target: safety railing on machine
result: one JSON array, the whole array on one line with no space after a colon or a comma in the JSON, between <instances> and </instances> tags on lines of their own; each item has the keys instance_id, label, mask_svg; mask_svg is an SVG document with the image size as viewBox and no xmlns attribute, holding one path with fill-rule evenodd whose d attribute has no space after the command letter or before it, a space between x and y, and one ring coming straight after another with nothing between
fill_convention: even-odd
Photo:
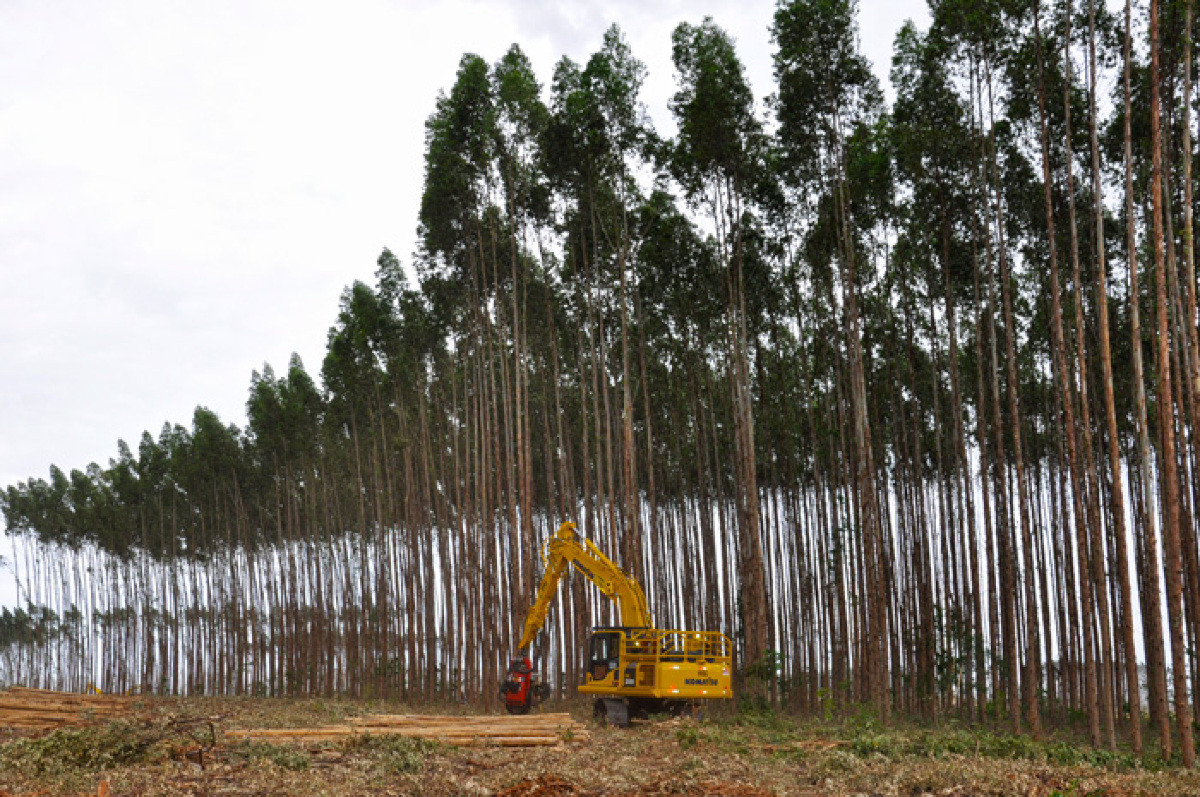
<instances>
[{"instance_id":1,"label":"safety railing on machine","mask_svg":"<svg viewBox=\"0 0 1200 797\"><path fill-rule=\"evenodd\" d=\"M672 630L639 629L629 631L624 640L623 658L627 661L640 663L675 662L693 662L702 661L732 665L733 651L732 640L722 633Z\"/></svg>"}]
</instances>

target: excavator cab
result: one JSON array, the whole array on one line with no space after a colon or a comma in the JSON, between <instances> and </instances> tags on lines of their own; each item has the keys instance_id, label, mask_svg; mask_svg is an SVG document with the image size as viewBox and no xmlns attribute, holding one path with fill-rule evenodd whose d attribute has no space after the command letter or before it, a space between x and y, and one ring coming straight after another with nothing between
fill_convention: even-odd
<instances>
[{"instance_id":1,"label":"excavator cab","mask_svg":"<svg viewBox=\"0 0 1200 797\"><path fill-rule=\"evenodd\" d=\"M588 670L593 682L603 681L609 678L612 673L619 669L621 635L618 631L602 630L592 634L589 647Z\"/></svg>"}]
</instances>

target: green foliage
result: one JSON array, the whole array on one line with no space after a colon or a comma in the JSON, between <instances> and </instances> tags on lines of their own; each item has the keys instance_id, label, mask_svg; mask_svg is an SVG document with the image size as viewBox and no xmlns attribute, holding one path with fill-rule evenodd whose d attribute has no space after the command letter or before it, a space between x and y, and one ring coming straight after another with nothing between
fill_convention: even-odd
<instances>
[{"instance_id":1,"label":"green foliage","mask_svg":"<svg viewBox=\"0 0 1200 797\"><path fill-rule=\"evenodd\" d=\"M881 755L887 757L894 757L900 749L897 739L888 734L869 730L864 730L853 737L850 749L859 756L866 757L874 755Z\"/></svg>"},{"instance_id":2,"label":"green foliage","mask_svg":"<svg viewBox=\"0 0 1200 797\"><path fill-rule=\"evenodd\" d=\"M82 617L73 606L61 617L52 607L28 605L28 607L11 610L7 607L0 608L0 650L27 645L36 646L43 646L52 641L62 638L69 638L80 631Z\"/></svg>"},{"instance_id":3,"label":"green foliage","mask_svg":"<svg viewBox=\"0 0 1200 797\"><path fill-rule=\"evenodd\" d=\"M704 191L705 183L715 175L729 181L746 180L753 173L762 143L760 139L761 126L754 112L753 97L731 38L708 17L698 27L683 22L672 34L672 58L679 75L680 90L672 97L670 105L680 129L672 163L673 173L691 195Z\"/></svg>"},{"instance_id":4,"label":"green foliage","mask_svg":"<svg viewBox=\"0 0 1200 797\"><path fill-rule=\"evenodd\" d=\"M821 716L825 722L831 722L836 701L833 690L827 687L820 687L817 691L817 696L820 707Z\"/></svg>"},{"instance_id":5,"label":"green foliage","mask_svg":"<svg viewBox=\"0 0 1200 797\"><path fill-rule=\"evenodd\" d=\"M441 745L430 740L409 738L394 734L373 735L365 734L348 739L343 745L343 749L350 753L367 756L373 763L373 767L382 775L409 774L420 772L424 768L427 758L441 749Z\"/></svg>"},{"instance_id":6,"label":"green foliage","mask_svg":"<svg viewBox=\"0 0 1200 797\"><path fill-rule=\"evenodd\" d=\"M307 770L311 765L311 758L308 753L295 745L275 744L250 740L245 740L228 748L226 755L229 760L253 763L266 761L284 769L295 771Z\"/></svg>"},{"instance_id":7,"label":"green foliage","mask_svg":"<svg viewBox=\"0 0 1200 797\"><path fill-rule=\"evenodd\" d=\"M778 46L774 58L779 94L776 105L785 172L791 180L802 183L818 179L822 168L820 158L834 146L839 133L837 118L845 125L853 126L863 114L877 111L882 96L868 62L858 50L856 14L858 6L856 0L795 0L779 3L771 32Z\"/></svg>"},{"instance_id":8,"label":"green foliage","mask_svg":"<svg viewBox=\"0 0 1200 797\"><path fill-rule=\"evenodd\" d=\"M752 703L746 702L739 702L737 711L733 716L731 721L734 725L761 730L777 732L790 730L794 728L793 720L786 714L775 707L764 701L756 701Z\"/></svg>"},{"instance_id":9,"label":"green foliage","mask_svg":"<svg viewBox=\"0 0 1200 797\"><path fill-rule=\"evenodd\" d=\"M878 732L882 727L879 718L879 713L876 707L863 703L855 705L854 712L845 719L845 727L848 732L855 735L860 734L872 734Z\"/></svg>"},{"instance_id":10,"label":"green foliage","mask_svg":"<svg viewBox=\"0 0 1200 797\"><path fill-rule=\"evenodd\" d=\"M452 263L457 261L479 211L483 192L482 179L487 170L495 135L496 118L488 65L478 55L467 54L462 57L455 83L449 95L439 97L436 110L426 123L425 188L421 201L420 218L424 246L429 253L442 256Z\"/></svg>"},{"instance_id":11,"label":"green foliage","mask_svg":"<svg viewBox=\"0 0 1200 797\"><path fill-rule=\"evenodd\" d=\"M161 737L139 726L122 721L109 723L99 727L57 729L41 737L20 738L0 745L0 771L11 771L34 779L51 779L67 777L83 772L92 772L129 764L152 763L166 759L168 751Z\"/></svg>"},{"instance_id":12,"label":"green foliage","mask_svg":"<svg viewBox=\"0 0 1200 797\"><path fill-rule=\"evenodd\" d=\"M745 669L746 678L758 680L765 683L774 682L781 675L783 662L781 653L776 650L766 650L758 660L747 665Z\"/></svg>"}]
</instances>

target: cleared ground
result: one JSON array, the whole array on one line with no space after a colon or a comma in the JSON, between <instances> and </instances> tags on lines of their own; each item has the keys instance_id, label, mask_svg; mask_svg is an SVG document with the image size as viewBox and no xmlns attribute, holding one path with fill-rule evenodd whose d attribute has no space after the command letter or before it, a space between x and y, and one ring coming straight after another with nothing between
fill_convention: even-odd
<instances>
[{"instance_id":1,"label":"cleared ground","mask_svg":"<svg viewBox=\"0 0 1200 797\"><path fill-rule=\"evenodd\" d=\"M719 715L701 723L690 720L651 720L624 731L593 726L587 704L554 705L553 711L570 711L587 732L563 727L558 744L532 747L482 746L460 747L401 736L364 736L299 743L267 742L226 737L227 729L342 727L370 714L474 714L465 707L416 708L378 701L254 699L153 699L133 702L126 718L28 736L0 735L0 794L223 795L501 795L505 797L602 797L645 795L718 795L722 797L758 797L762 795L1200 795L1200 774L1140 761L1128 755L1093 751L1057 737L1038 743L1026 738L950 725L935 729L910 727L881 729L869 715L814 723L768 713Z\"/></svg>"}]
</instances>

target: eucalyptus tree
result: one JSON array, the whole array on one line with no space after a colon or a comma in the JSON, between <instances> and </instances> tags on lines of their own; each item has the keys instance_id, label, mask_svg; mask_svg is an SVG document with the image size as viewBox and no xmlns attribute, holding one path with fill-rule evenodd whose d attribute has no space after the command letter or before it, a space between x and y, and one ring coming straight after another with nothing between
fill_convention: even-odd
<instances>
[{"instance_id":1,"label":"eucalyptus tree","mask_svg":"<svg viewBox=\"0 0 1200 797\"><path fill-rule=\"evenodd\" d=\"M679 135L671 148L670 169L691 201L708 212L721 265L729 325L724 335L733 413L739 541L740 604L746 632L744 661L752 666L760 662L767 650L767 601L761 538L760 497L754 423L754 398L751 373L751 321L747 316L746 242L747 204L754 182L762 177L763 142L760 123L755 114L752 94L730 37L707 17L698 27L683 22L672 35L672 58L678 74L679 89L669 104L679 126Z\"/></svg>"},{"instance_id":2,"label":"eucalyptus tree","mask_svg":"<svg viewBox=\"0 0 1200 797\"><path fill-rule=\"evenodd\" d=\"M1108 301L1104 192L1096 91L1099 66L1096 55L1096 0L1088 0L1088 57L1087 61L1089 128L1094 225L1093 245L1095 249L1097 326L1102 369L1103 394L1113 522L1121 603L1120 608L1122 641L1124 645L1132 747L1138 755L1142 750L1142 728L1141 691L1133 629L1133 590L1128 559L1125 498L1113 374Z\"/></svg>"},{"instance_id":3,"label":"eucalyptus tree","mask_svg":"<svg viewBox=\"0 0 1200 797\"><path fill-rule=\"evenodd\" d=\"M515 493L511 489L511 469L506 468L501 448L501 390L508 396L508 382L498 378L497 337L503 334L497 312L503 305L499 244L507 237L499 227L504 221L495 205L497 118L491 68L478 55L464 55L450 93L441 97L428 121L425 181L420 214L421 250L419 264L422 281L435 296L435 312L451 321L452 346L459 355L463 386L464 475L465 531L469 535L470 569L497 566L502 560L501 518L507 515L510 524L517 514ZM498 677L491 671L500 665L501 618L487 615L484 606L503 600L499 586L488 580L467 590L475 637L467 643L477 649L476 656L490 665L483 674L482 688L488 692ZM512 597L510 584L501 605Z\"/></svg>"},{"instance_id":4,"label":"eucalyptus tree","mask_svg":"<svg viewBox=\"0 0 1200 797\"><path fill-rule=\"evenodd\" d=\"M1170 756L1171 738L1167 704L1165 651L1162 630L1162 593L1159 568L1158 515L1152 508L1151 464L1152 460L1142 352L1143 344L1140 320L1140 301L1137 231L1137 216L1135 208L1133 141L1133 91L1132 0L1126 0L1124 20L1121 134L1123 163L1126 234L1125 246L1129 286L1130 355L1135 408L1134 420L1139 464L1138 477L1141 499L1135 508L1134 517L1140 530L1141 599L1147 668L1147 682L1150 713L1159 733L1160 752L1166 757Z\"/></svg>"},{"instance_id":5,"label":"eucalyptus tree","mask_svg":"<svg viewBox=\"0 0 1200 797\"><path fill-rule=\"evenodd\" d=\"M710 512L699 511L689 524L690 507L694 501L703 506L716 503L725 474L714 462L704 420L716 411L708 386L712 382L711 363L723 354L727 340L724 294L724 270L713 238L704 236L676 198L662 189L653 191L634 215L638 252L636 263L642 318L639 333L654 356L645 367L642 390L657 397L647 415L647 425L659 430L653 441L653 459L662 475L657 485L661 500L670 504L673 527L681 519L686 529L672 529L678 536L696 535L696 542L681 547L703 550L704 556L672 558L671 567L683 567L681 607L675 614L660 609L658 614L676 617L676 623L690 627L716 627L721 621L720 595L728 594L731 575L715 565L723 550ZM659 605L670 602L664 589L659 597Z\"/></svg>"},{"instance_id":6,"label":"eucalyptus tree","mask_svg":"<svg viewBox=\"0 0 1200 797\"><path fill-rule=\"evenodd\" d=\"M857 515L860 524L866 565L868 622L860 631L866 652L867 696L880 707L885 719L888 711L888 602L887 557L875 479L875 463L865 375L859 307L861 241L848 197L846 133L880 114L882 96L866 60L858 50L855 0L795 0L778 4L771 33L777 46L774 58L779 91L776 108L785 182L799 190L812 189L829 198L835 223L836 254L841 292L854 450Z\"/></svg>"},{"instance_id":7,"label":"eucalyptus tree","mask_svg":"<svg viewBox=\"0 0 1200 797\"><path fill-rule=\"evenodd\" d=\"M542 140L548 121L548 110L540 98L541 90L528 57L514 44L495 66L492 75L496 112L496 159L508 217L509 251L510 336L513 351L512 396L507 412L517 451L509 451L510 486L519 499L509 505L519 510L520 516L509 521L517 532L518 562L516 593L522 600L534 593L533 564L536 556L533 528L533 446L530 426L528 328L527 296L532 258L528 255L530 227L548 216L548 193L540 172L541 158L537 143Z\"/></svg>"},{"instance_id":8,"label":"eucalyptus tree","mask_svg":"<svg viewBox=\"0 0 1200 797\"><path fill-rule=\"evenodd\" d=\"M634 435L635 410L631 361L633 347L630 336L632 310L639 289L629 281L636 268L636 244L631 216L642 199L638 181L654 138L639 97L646 73L644 65L633 55L620 29L614 25L605 32L600 49L581 67L566 57L557 64L552 83L551 116L544 135L544 168L561 206L560 225L566 234L561 275L580 306L579 316L586 332L586 364L590 378L591 415L586 421L583 484L590 525L620 551L620 561L635 577L645 576L643 543L650 537L642 527L637 452ZM611 393L614 380L620 385L619 433L614 430ZM618 344L610 329L619 326L620 371L609 364L610 350Z\"/></svg>"},{"instance_id":9,"label":"eucalyptus tree","mask_svg":"<svg viewBox=\"0 0 1200 797\"><path fill-rule=\"evenodd\" d=\"M1085 459L1081 465L1077 447L1077 429L1074 406L1076 390L1072 371L1067 360L1062 318L1056 230L1052 193L1054 184L1052 170L1046 92L1045 61L1040 22L1040 2L1034 6L1034 32L1038 82L1037 101L1049 267L1050 271L1051 321L1051 347L1061 400L1078 547L1081 564L1091 559L1087 545L1090 533L1085 502L1085 478L1082 472L1091 462ZM1095 629L1092 619L1093 605L1092 594L1095 584L1089 577L1090 567L1080 574L1083 614L1085 677L1089 724L1093 744L1100 743L1099 706L1105 706L1104 716L1111 735L1112 725L1111 702L1104 702L1109 693L1098 681L1094 661L1092 636ZM1069 140L1065 158L1069 163L1074 156ZM1107 596L1099 595L1099 601L1104 602Z\"/></svg>"},{"instance_id":10,"label":"eucalyptus tree","mask_svg":"<svg viewBox=\"0 0 1200 797\"><path fill-rule=\"evenodd\" d=\"M304 545L303 556L320 570L319 540L314 540L313 514L306 512L326 475L321 468L327 447L323 445L326 401L298 357L293 355L286 374L277 378L269 365L253 373L246 407L248 420L243 453L260 483L254 491L256 510L252 532L256 538L251 550L263 553L251 562L249 591L270 596L267 600L273 611L263 611L263 606L253 607L266 616L268 625L257 633L256 664L266 672L258 680L273 694L285 689L283 661L293 667L300 653L294 633L303 585L297 566L298 547ZM322 628L313 638L323 641L328 652L333 636L328 618L333 614L333 595L321 588L313 595ZM261 566L258 585L253 582L256 563ZM283 607L293 603L290 612Z\"/></svg>"},{"instance_id":11,"label":"eucalyptus tree","mask_svg":"<svg viewBox=\"0 0 1200 797\"><path fill-rule=\"evenodd\" d=\"M904 235L923 242L929 267L923 275L928 304L933 307L936 295L941 297L948 337L947 365L953 423L950 436L953 481L956 495L955 536L964 536L962 586L966 594L958 595L967 630L960 641L969 680L974 678L980 709L986 700L986 666L982 644L984 625L982 598L983 584L979 561L981 535L977 532L974 479L964 419L965 398L961 385L957 302L971 267L968 244L963 239L970 229L973 133L967 122L967 110L951 84L947 43L936 36L922 36L911 23L902 28L895 41L891 79L898 92L891 119L897 174L911 193L903 211ZM931 329L931 344L937 347L937 329ZM972 696L968 689L964 697L969 712ZM940 276L931 266L940 264Z\"/></svg>"},{"instance_id":12,"label":"eucalyptus tree","mask_svg":"<svg viewBox=\"0 0 1200 797\"><path fill-rule=\"evenodd\" d=\"M1185 767L1191 768L1195 757L1191 706L1187 688L1184 652L1184 623L1181 610L1183 558L1181 542L1178 467L1175 432L1166 278L1164 202L1161 118L1161 88L1160 17L1158 0L1150 0L1150 144L1152 153L1151 206L1151 241L1155 274L1156 327L1155 364L1157 375L1157 399L1159 418L1159 436L1164 522L1167 611L1171 642L1176 719L1179 727L1181 756Z\"/></svg>"}]
</instances>

